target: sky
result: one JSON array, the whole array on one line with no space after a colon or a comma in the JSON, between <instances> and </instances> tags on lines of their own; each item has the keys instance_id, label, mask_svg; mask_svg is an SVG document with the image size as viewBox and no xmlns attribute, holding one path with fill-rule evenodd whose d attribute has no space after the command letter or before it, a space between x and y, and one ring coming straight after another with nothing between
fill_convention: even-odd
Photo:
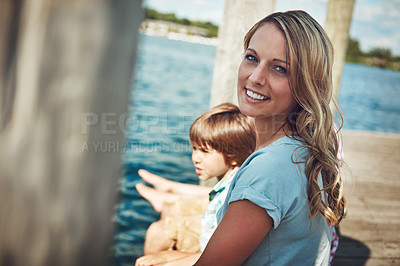
<instances>
[{"instance_id":1,"label":"sky","mask_svg":"<svg viewBox=\"0 0 400 266\"><path fill-rule=\"evenodd\" d=\"M400 0L356 0L353 12L353 17L349 35L360 42L361 49L366 52L375 47L386 48L391 49L393 55L400 56ZM186 18L192 20L209 21L217 25L221 22L223 14L224 0L144 0L144 5L165 13L174 13L179 18ZM297 9L301 9L306 11L312 16L323 26L325 23L326 11L328 0L277 0L276 11L283 11Z\"/></svg>"}]
</instances>

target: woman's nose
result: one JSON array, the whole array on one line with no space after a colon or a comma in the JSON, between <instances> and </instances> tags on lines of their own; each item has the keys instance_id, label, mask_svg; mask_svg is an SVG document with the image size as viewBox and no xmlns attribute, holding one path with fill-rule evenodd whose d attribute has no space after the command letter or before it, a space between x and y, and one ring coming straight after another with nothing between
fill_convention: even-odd
<instances>
[{"instance_id":1,"label":"woman's nose","mask_svg":"<svg viewBox=\"0 0 400 266\"><path fill-rule=\"evenodd\" d=\"M257 65L259 66L255 67L249 77L249 81L254 85L260 86L264 86L266 83L267 76L267 72L264 66L260 65Z\"/></svg>"}]
</instances>

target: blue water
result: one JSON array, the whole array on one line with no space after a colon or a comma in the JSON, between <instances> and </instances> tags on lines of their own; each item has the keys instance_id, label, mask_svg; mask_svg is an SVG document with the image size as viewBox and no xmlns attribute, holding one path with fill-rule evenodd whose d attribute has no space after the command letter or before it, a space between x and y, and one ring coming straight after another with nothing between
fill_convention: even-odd
<instances>
[{"instance_id":1,"label":"blue water","mask_svg":"<svg viewBox=\"0 0 400 266\"><path fill-rule=\"evenodd\" d=\"M150 223L160 218L158 214L154 211L149 203L140 197L134 187L140 178L137 174L138 169L143 168L170 179L188 183L198 183L191 159L191 147L189 143L188 132L191 124L200 114L208 110L213 67L216 49L212 46L196 44L143 35L140 40L138 54L135 79L132 85L133 95L130 105L130 118L127 122L126 150L124 154L125 173L119 183L120 199L117 205L115 218L116 232L114 238L115 243L112 252L116 265L132 265L136 257L143 255L143 243L146 230Z\"/></svg>"},{"instance_id":2,"label":"blue water","mask_svg":"<svg viewBox=\"0 0 400 266\"><path fill-rule=\"evenodd\" d=\"M142 168L176 181L191 183L198 183L191 160L191 149L188 137L188 130L195 118L208 109L213 67L216 49L215 47L142 35L139 46L135 79L132 85L133 92L130 107L130 117L127 124L126 150L123 155L125 174L121 178L119 186L120 198L116 208L115 223L116 229L112 254L115 259L115 265L132 265L136 258L143 254L143 242L147 227L154 221L159 219L159 215L154 211L149 203L140 197L134 187L141 180L136 171ZM400 133L400 72L390 71L353 64L345 64L342 80L339 101L345 116L344 128L348 129Z\"/></svg>"},{"instance_id":3,"label":"blue water","mask_svg":"<svg viewBox=\"0 0 400 266\"><path fill-rule=\"evenodd\" d=\"M339 97L339 103L344 114L344 129L395 133L400 134L400 72L376 68L355 64L346 63L344 67Z\"/></svg>"}]
</instances>

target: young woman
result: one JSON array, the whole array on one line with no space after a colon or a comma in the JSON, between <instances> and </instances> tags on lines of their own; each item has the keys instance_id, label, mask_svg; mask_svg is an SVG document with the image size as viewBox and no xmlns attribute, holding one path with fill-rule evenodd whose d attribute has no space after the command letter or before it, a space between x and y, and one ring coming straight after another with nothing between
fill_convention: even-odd
<instances>
[{"instance_id":1,"label":"young woman","mask_svg":"<svg viewBox=\"0 0 400 266\"><path fill-rule=\"evenodd\" d=\"M238 97L240 110L245 114L254 118L257 134L257 151L250 156L241 167L233 180L224 204L218 213L219 224L196 265L329 265L330 240L332 235L331 226L339 224L345 213L346 204L342 192L342 182L339 170L337 133L334 128L334 116L330 108L332 97L332 74L333 52L332 44L322 27L309 15L303 11L291 11L271 14L254 25L246 35L244 41L245 52L238 74Z\"/></svg>"}]
</instances>

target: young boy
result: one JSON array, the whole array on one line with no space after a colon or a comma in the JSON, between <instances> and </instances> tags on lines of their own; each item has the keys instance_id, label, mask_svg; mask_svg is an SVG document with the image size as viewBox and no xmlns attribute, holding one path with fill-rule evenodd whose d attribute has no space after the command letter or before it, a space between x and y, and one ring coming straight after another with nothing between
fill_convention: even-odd
<instances>
[{"instance_id":1,"label":"young boy","mask_svg":"<svg viewBox=\"0 0 400 266\"><path fill-rule=\"evenodd\" d=\"M162 220L154 223L150 226L146 235L145 248L145 254L160 252L137 259L136 265L147 265L166 262L175 259L198 254L204 249L209 239L217 226L216 213L224 201L231 182L238 168L255 149L256 141L255 130L251 120L240 112L236 105L225 103L211 109L196 119L190 129L190 140L193 148L192 159L199 179L203 181L216 177L218 182L211 191L209 187L187 184L171 181L143 170L139 170L139 174L145 181L154 186L154 189L139 183L136 187L139 193L151 203L156 211L161 212ZM202 213L206 210L202 219L198 214ZM193 252L181 252L179 251L189 251Z\"/></svg>"}]
</instances>

